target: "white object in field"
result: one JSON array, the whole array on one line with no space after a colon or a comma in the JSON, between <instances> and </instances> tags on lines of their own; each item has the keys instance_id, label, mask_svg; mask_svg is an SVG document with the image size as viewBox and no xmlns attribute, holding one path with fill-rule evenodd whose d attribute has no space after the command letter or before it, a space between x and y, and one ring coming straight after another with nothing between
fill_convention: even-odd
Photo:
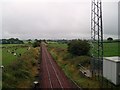
<instances>
[{"instance_id":1,"label":"white object in field","mask_svg":"<svg viewBox=\"0 0 120 90\"><path fill-rule=\"evenodd\" d=\"M3 66L2 64L0 67L3 68L5 67Z\"/></svg>"},{"instance_id":2,"label":"white object in field","mask_svg":"<svg viewBox=\"0 0 120 90\"><path fill-rule=\"evenodd\" d=\"M36 85L40 82L37 81L32 82Z\"/></svg>"},{"instance_id":3,"label":"white object in field","mask_svg":"<svg viewBox=\"0 0 120 90\"><path fill-rule=\"evenodd\" d=\"M116 85L120 85L120 60L118 56L113 56L115 57L104 57L103 62L103 76L111 82Z\"/></svg>"},{"instance_id":4,"label":"white object in field","mask_svg":"<svg viewBox=\"0 0 120 90\"><path fill-rule=\"evenodd\" d=\"M27 49L30 50L32 48L30 47Z\"/></svg>"},{"instance_id":5,"label":"white object in field","mask_svg":"<svg viewBox=\"0 0 120 90\"><path fill-rule=\"evenodd\" d=\"M16 56L16 53L14 53L14 56Z\"/></svg>"}]
</instances>

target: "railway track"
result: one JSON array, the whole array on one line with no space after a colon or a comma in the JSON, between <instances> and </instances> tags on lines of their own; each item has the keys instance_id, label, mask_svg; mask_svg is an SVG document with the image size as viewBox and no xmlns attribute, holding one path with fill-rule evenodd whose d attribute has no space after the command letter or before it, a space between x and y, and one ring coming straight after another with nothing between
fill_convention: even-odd
<instances>
[{"instance_id":1,"label":"railway track","mask_svg":"<svg viewBox=\"0 0 120 90\"><path fill-rule=\"evenodd\" d=\"M52 88L50 89L59 88L63 89L68 88L79 88L71 82L65 75L61 69L53 59L50 54L47 50L46 46L43 44L41 46L42 59L41 66L41 77L40 84L40 88Z\"/></svg>"}]
</instances>

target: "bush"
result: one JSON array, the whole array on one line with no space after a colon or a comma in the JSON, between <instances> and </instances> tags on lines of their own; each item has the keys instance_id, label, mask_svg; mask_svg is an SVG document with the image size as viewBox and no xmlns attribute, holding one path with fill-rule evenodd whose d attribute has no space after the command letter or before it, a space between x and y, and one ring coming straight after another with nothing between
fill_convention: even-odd
<instances>
[{"instance_id":1,"label":"bush","mask_svg":"<svg viewBox=\"0 0 120 90\"><path fill-rule=\"evenodd\" d=\"M113 41L113 38L110 37L106 39L109 41Z\"/></svg>"},{"instance_id":2,"label":"bush","mask_svg":"<svg viewBox=\"0 0 120 90\"><path fill-rule=\"evenodd\" d=\"M90 48L90 44L85 40L74 40L70 41L70 43L68 45L68 51L72 54L80 56L81 55L89 55Z\"/></svg>"},{"instance_id":3,"label":"bush","mask_svg":"<svg viewBox=\"0 0 120 90\"><path fill-rule=\"evenodd\" d=\"M37 40L37 38L33 44L33 47L39 47L41 42L41 40Z\"/></svg>"},{"instance_id":4,"label":"bush","mask_svg":"<svg viewBox=\"0 0 120 90\"><path fill-rule=\"evenodd\" d=\"M38 47L39 45L39 43L38 42L34 42L33 45L33 47Z\"/></svg>"}]
</instances>

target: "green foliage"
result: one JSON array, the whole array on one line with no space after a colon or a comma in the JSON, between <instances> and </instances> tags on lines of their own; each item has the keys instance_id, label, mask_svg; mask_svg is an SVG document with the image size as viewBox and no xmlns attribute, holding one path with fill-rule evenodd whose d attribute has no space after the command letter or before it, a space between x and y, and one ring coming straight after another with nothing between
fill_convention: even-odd
<instances>
[{"instance_id":1,"label":"green foliage","mask_svg":"<svg viewBox=\"0 0 120 90\"><path fill-rule=\"evenodd\" d=\"M28 68L24 68L24 64L23 63L25 62L20 62L18 63L17 61L16 63L9 65L4 68L3 77L3 81L4 85L3 83L3 88L14 88L12 87L17 88L17 84L22 80L27 79L29 77L30 79L30 72Z\"/></svg>"},{"instance_id":2,"label":"green foliage","mask_svg":"<svg viewBox=\"0 0 120 90\"><path fill-rule=\"evenodd\" d=\"M17 60L10 64L6 65L4 69L3 70L3 88L20 88L25 87L30 88L30 86L35 78L33 74L34 73L33 68L37 66L33 66L33 62L34 63L36 64L38 59L39 52L38 49L34 48L35 49L31 48L30 50L24 53L21 57L17 58ZM22 83L22 87L18 85L21 85ZM29 82L28 84L25 82ZM37 68L36 69L37 71Z\"/></svg>"},{"instance_id":3,"label":"green foliage","mask_svg":"<svg viewBox=\"0 0 120 90\"><path fill-rule=\"evenodd\" d=\"M36 64L35 59L32 59L31 62L32 66L35 66Z\"/></svg>"},{"instance_id":4,"label":"green foliage","mask_svg":"<svg viewBox=\"0 0 120 90\"><path fill-rule=\"evenodd\" d=\"M89 53L90 47L89 43L85 40L72 40L68 45L68 51L72 54L80 56L81 55L88 55Z\"/></svg>"},{"instance_id":5,"label":"green foliage","mask_svg":"<svg viewBox=\"0 0 120 90\"><path fill-rule=\"evenodd\" d=\"M39 47L41 43L41 40L37 40L36 38L34 44L33 42L33 47Z\"/></svg>"},{"instance_id":6,"label":"green foliage","mask_svg":"<svg viewBox=\"0 0 120 90\"><path fill-rule=\"evenodd\" d=\"M66 55L62 58L65 60L69 59L73 59L75 56L74 55L70 53L66 53Z\"/></svg>"},{"instance_id":7,"label":"green foliage","mask_svg":"<svg viewBox=\"0 0 120 90\"><path fill-rule=\"evenodd\" d=\"M34 42L33 45L33 47L38 47L39 45L39 43L38 42Z\"/></svg>"},{"instance_id":8,"label":"green foliage","mask_svg":"<svg viewBox=\"0 0 120 90\"><path fill-rule=\"evenodd\" d=\"M109 41L112 41L113 39L114 38L110 37L106 39Z\"/></svg>"},{"instance_id":9,"label":"green foliage","mask_svg":"<svg viewBox=\"0 0 120 90\"><path fill-rule=\"evenodd\" d=\"M57 60L57 55L52 51L50 51L51 54L54 59Z\"/></svg>"},{"instance_id":10,"label":"green foliage","mask_svg":"<svg viewBox=\"0 0 120 90\"><path fill-rule=\"evenodd\" d=\"M12 38L8 39L2 39L2 44L24 44L24 42L23 41L18 39L19 38L13 39L15 38Z\"/></svg>"},{"instance_id":11,"label":"green foliage","mask_svg":"<svg viewBox=\"0 0 120 90\"><path fill-rule=\"evenodd\" d=\"M91 58L88 56L74 56L68 53L67 52L63 58L64 61L70 61L68 62L77 67L79 63L80 64L83 66L84 66L88 67L90 63Z\"/></svg>"},{"instance_id":12,"label":"green foliage","mask_svg":"<svg viewBox=\"0 0 120 90\"><path fill-rule=\"evenodd\" d=\"M56 48L60 48L65 49L69 46L66 44L54 42L50 42L48 45L48 46Z\"/></svg>"}]
</instances>

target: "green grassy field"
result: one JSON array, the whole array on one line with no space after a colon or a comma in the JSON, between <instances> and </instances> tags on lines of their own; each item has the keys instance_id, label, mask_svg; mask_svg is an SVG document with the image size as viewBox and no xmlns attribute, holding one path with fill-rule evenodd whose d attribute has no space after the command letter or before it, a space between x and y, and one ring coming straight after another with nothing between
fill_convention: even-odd
<instances>
[{"instance_id":1,"label":"green grassy field","mask_svg":"<svg viewBox=\"0 0 120 90\"><path fill-rule=\"evenodd\" d=\"M28 46L25 44L0 44L1 47L15 47L18 46L16 47L22 46L26 46L24 45Z\"/></svg>"},{"instance_id":2,"label":"green grassy field","mask_svg":"<svg viewBox=\"0 0 120 90\"><path fill-rule=\"evenodd\" d=\"M49 46L52 47L58 48L67 49L68 45L67 47L67 44L65 44L54 42L56 43L49 43Z\"/></svg>"},{"instance_id":3,"label":"green grassy field","mask_svg":"<svg viewBox=\"0 0 120 90\"><path fill-rule=\"evenodd\" d=\"M5 45L2 45L2 47L4 47L4 48L2 48L2 54L0 55L0 58L2 58L2 63L3 65L7 65L15 61L15 60L17 60L18 57L20 57L20 53L21 55L27 51L28 47L23 47L24 45L23 44L5 44ZM16 53L16 56L13 54ZM14 51L14 53L10 53ZM17 48L17 49L16 48ZM15 49L16 49L16 50ZM15 51L14 50L15 50ZM8 52L9 51L9 52ZM2 56L1 56L2 55Z\"/></svg>"},{"instance_id":4,"label":"green grassy field","mask_svg":"<svg viewBox=\"0 0 120 90\"><path fill-rule=\"evenodd\" d=\"M113 42L115 43L104 43L104 54L105 58L107 55L107 57L112 56L120 56L120 54L118 52L118 43L116 42L117 43ZM120 42L119 41L119 43L120 43Z\"/></svg>"},{"instance_id":5,"label":"green grassy field","mask_svg":"<svg viewBox=\"0 0 120 90\"><path fill-rule=\"evenodd\" d=\"M116 42L112 42L114 43L105 43L103 44L104 48L103 47L104 51L104 57L116 56L120 56L120 53L118 53L118 43ZM55 47L56 49L56 47L64 49L67 49L67 44L57 43L49 43L50 48L51 47ZM120 43L120 42L119 41L119 43Z\"/></svg>"}]
</instances>

